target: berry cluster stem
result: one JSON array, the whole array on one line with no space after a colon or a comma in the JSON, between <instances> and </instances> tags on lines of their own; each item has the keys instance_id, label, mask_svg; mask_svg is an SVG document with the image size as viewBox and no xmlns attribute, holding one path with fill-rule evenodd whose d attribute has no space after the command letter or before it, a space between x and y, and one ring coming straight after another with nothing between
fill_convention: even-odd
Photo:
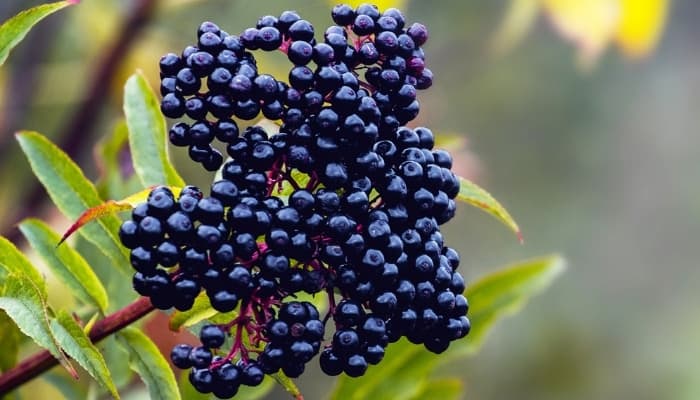
<instances>
[{"instance_id":1,"label":"berry cluster stem","mask_svg":"<svg viewBox=\"0 0 700 400\"><path fill-rule=\"evenodd\" d=\"M128 326L151 312L154 308L149 299L145 297L140 298L116 312L96 322L88 335L91 341L95 343L120 330ZM0 375L0 398L7 394L21 385L29 381L58 364L58 360L47 350L45 350L32 356L20 363L10 370Z\"/></svg>"}]
</instances>

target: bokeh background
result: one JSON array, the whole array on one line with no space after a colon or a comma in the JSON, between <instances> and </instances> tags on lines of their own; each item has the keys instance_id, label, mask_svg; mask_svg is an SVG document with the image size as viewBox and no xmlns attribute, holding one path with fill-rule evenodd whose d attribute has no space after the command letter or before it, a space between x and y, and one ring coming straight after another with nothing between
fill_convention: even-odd
<instances>
[{"instance_id":1,"label":"bokeh background","mask_svg":"<svg viewBox=\"0 0 700 400\"><path fill-rule=\"evenodd\" d=\"M446 231L447 240L463 254L464 273L471 281L505 263L558 251L568 258L569 269L555 284L514 317L499 323L478 355L453 367L465 378L468 399L700 399L700 184L700 1L636 1L637 5L649 6L646 31L632 29L632 35L647 35L646 45L625 45L614 38L619 8L635 1L430 1L407 1L403 9L409 20L423 21L432 33L425 52L436 77L434 88L421 94L422 111L419 122L447 135L456 151L460 172L489 190L508 208L523 229L526 244L520 245L510 231L480 211L464 205ZM329 23L327 2L318 0L299 2L237 0L174 0L150 1L86 0L43 21L12 54L0 71L0 232L19 240L14 224L23 216L54 216L12 137L17 129L36 129L64 146L95 179L99 174L92 147L120 122L123 80L136 69L142 69L157 88L157 59L168 51L177 51L195 40L194 32L201 20L213 20L230 32L240 31L265 14L277 15L284 9L295 9L321 29ZM308 399L323 398L332 382L313 370L299 384ZM186 154L172 148L179 169L188 181L204 185L209 178L185 162ZM41 1L5 0L0 2L0 21ZM93 105L80 124L73 120L83 101ZM105 54L126 37L118 57L104 62ZM104 64L113 67L109 76L94 77ZM276 72L273 64L281 55L271 55L265 65ZM286 398L276 390L269 398ZM133 22L123 35L123 23ZM91 99L85 97L96 84Z\"/></svg>"}]
</instances>

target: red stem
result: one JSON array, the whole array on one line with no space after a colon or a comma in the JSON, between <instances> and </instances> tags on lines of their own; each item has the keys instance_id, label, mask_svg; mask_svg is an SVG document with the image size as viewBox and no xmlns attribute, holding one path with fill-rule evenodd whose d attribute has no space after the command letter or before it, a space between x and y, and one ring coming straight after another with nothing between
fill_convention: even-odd
<instances>
[{"instance_id":1,"label":"red stem","mask_svg":"<svg viewBox=\"0 0 700 400\"><path fill-rule=\"evenodd\" d=\"M140 297L136 301L116 312L96 322L90 331L88 335L91 341L95 343L124 328L143 317L155 309L147 297ZM52 356L48 349L30 357L14 367L10 370L0 375L0 398L7 394L21 385L29 381L58 364L58 360Z\"/></svg>"},{"instance_id":2,"label":"red stem","mask_svg":"<svg viewBox=\"0 0 700 400\"><path fill-rule=\"evenodd\" d=\"M335 313L336 305L333 289L330 285L326 287L326 292L328 296L329 304L329 309L325 317L324 318L323 323L325 324L329 319Z\"/></svg>"}]
</instances>

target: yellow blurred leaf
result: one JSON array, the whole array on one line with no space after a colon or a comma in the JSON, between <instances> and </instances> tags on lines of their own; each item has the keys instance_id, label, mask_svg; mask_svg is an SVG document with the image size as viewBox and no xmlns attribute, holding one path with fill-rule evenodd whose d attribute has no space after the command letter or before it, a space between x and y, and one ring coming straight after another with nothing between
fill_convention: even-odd
<instances>
[{"instance_id":1,"label":"yellow blurred leaf","mask_svg":"<svg viewBox=\"0 0 700 400\"><path fill-rule=\"evenodd\" d=\"M498 54L504 53L510 50L520 43L520 42L530 30L537 17L539 9L539 0L511 0L505 15L492 39L491 47L494 52Z\"/></svg>"},{"instance_id":2,"label":"yellow blurred leaf","mask_svg":"<svg viewBox=\"0 0 700 400\"><path fill-rule=\"evenodd\" d=\"M518 225L506 209L488 192L474 183L462 177L458 177L460 184L459 192L456 199L476 207L490 214L512 230L517 236L522 244L524 241L522 233Z\"/></svg>"},{"instance_id":3,"label":"yellow blurred leaf","mask_svg":"<svg viewBox=\"0 0 700 400\"><path fill-rule=\"evenodd\" d=\"M146 201L151 191L155 186L152 186L131 195L121 200L109 200L98 205L87 209L73 223L66 231L57 245L62 244L69 236L86 224L94 220L98 219L116 212L131 210L139 204ZM181 188L177 187L169 187L176 197L179 195Z\"/></svg>"},{"instance_id":4,"label":"yellow blurred leaf","mask_svg":"<svg viewBox=\"0 0 700 400\"><path fill-rule=\"evenodd\" d=\"M579 61L583 67L590 67L611 44L615 43L625 55L633 59L640 58L648 54L654 49L662 34L670 5L670 0L511 0L504 17L492 40L492 49L497 53L502 53L517 45L532 27L540 9L547 16L558 33L577 47Z\"/></svg>"},{"instance_id":5,"label":"yellow blurred leaf","mask_svg":"<svg viewBox=\"0 0 700 400\"><path fill-rule=\"evenodd\" d=\"M621 0L622 16L615 37L616 42L622 51L628 56L632 58L640 58L650 53L655 47L663 31L668 12L669 4L669 0Z\"/></svg>"},{"instance_id":6,"label":"yellow blurred leaf","mask_svg":"<svg viewBox=\"0 0 700 400\"><path fill-rule=\"evenodd\" d=\"M455 152L464 149L467 145L468 140L464 134L457 133L453 132L440 132L440 134L435 136L435 147L453 152Z\"/></svg>"},{"instance_id":7,"label":"yellow blurred leaf","mask_svg":"<svg viewBox=\"0 0 700 400\"><path fill-rule=\"evenodd\" d=\"M574 43L579 48L579 61L585 66L590 66L604 51L615 35L621 16L620 0L541 0L545 12L558 32L566 39Z\"/></svg>"}]
</instances>

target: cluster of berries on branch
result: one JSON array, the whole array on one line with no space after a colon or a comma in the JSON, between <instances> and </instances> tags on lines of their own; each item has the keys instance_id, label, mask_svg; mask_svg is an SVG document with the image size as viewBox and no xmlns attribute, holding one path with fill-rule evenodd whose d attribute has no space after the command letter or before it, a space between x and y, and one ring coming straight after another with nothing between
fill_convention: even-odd
<instances>
[{"instance_id":1,"label":"cluster of berries on branch","mask_svg":"<svg viewBox=\"0 0 700 400\"><path fill-rule=\"evenodd\" d=\"M170 356L177 367L190 370L190 381L198 391L229 399L241 385L257 386L265 375L281 371L291 377L300 377L309 361L319 354L320 365L325 374L357 377L382 360L387 346L403 337L436 353L444 352L452 341L466 336L470 329L464 279L458 271L460 255L446 244L439 227L454 217L459 184L448 152L437 149L431 129L407 126L419 113L417 91L431 87L433 74L426 66L422 47L429 37L426 27L419 23L408 24L400 10L364 5L354 8L339 4L330 13L334 22L318 41L313 25L292 11L260 18L256 26L234 36L210 22L200 24L197 44L160 58L162 111L167 118L178 119L168 131L172 145L188 147L190 158L208 170L221 170L221 178L212 184L208 196L192 185L176 193L166 187L153 188L146 202L136 207L119 232L121 241L131 252L135 290L161 309L188 310L203 291L216 311L236 315L227 323L203 325L200 332L201 346L177 345ZM286 78L259 73L253 50L284 52L292 65ZM300 292L327 297L330 310L322 316L313 304L295 299ZM260 115L279 124L279 130L271 133L261 125L242 126ZM225 148L228 160L216 147Z\"/></svg>"}]
</instances>

